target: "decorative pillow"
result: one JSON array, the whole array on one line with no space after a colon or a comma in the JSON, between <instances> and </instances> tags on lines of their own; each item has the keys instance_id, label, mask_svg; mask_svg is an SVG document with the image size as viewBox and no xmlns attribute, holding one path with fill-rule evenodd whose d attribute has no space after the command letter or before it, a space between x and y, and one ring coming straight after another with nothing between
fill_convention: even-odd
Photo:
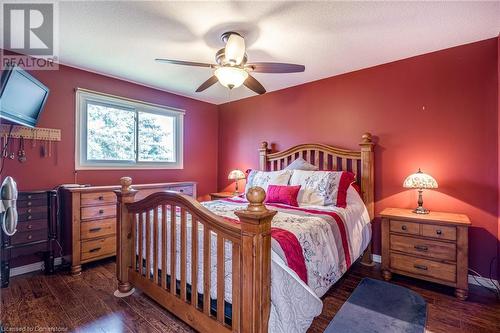
<instances>
[{"instance_id":1,"label":"decorative pillow","mask_svg":"<svg viewBox=\"0 0 500 333\"><path fill-rule=\"evenodd\" d=\"M299 207L297 199L299 191L301 187L300 185L296 186L269 185L267 190L265 203L280 203L292 206Z\"/></svg>"},{"instance_id":2,"label":"decorative pillow","mask_svg":"<svg viewBox=\"0 0 500 333\"><path fill-rule=\"evenodd\" d=\"M255 170L251 170L247 178L247 183L245 189L246 194L250 188L254 186L258 186L263 188L267 192L268 185L287 185L293 172L294 171L288 170L284 170L267 172L263 171Z\"/></svg>"},{"instance_id":3,"label":"decorative pillow","mask_svg":"<svg viewBox=\"0 0 500 333\"><path fill-rule=\"evenodd\" d=\"M295 170L290 180L290 185L302 185L298 197L298 202L300 206L317 205L329 205L333 204L339 207L346 208L346 200L347 190L351 183L353 183L355 179L354 174L344 171L311 171Z\"/></svg>"},{"instance_id":4,"label":"decorative pillow","mask_svg":"<svg viewBox=\"0 0 500 333\"><path fill-rule=\"evenodd\" d=\"M312 171L316 171L320 169L318 167L313 165L305 160L301 157L299 157L286 167L285 170L299 170Z\"/></svg>"}]
</instances>

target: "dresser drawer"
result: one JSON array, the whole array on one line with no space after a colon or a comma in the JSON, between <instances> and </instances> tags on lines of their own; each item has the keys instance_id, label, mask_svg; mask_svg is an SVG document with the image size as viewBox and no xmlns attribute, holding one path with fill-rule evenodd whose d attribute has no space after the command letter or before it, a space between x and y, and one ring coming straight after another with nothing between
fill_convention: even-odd
<instances>
[{"instance_id":1,"label":"dresser drawer","mask_svg":"<svg viewBox=\"0 0 500 333\"><path fill-rule=\"evenodd\" d=\"M456 227L445 226L435 225L431 225L423 224L422 227L422 236L449 240L456 240Z\"/></svg>"},{"instance_id":2,"label":"dresser drawer","mask_svg":"<svg viewBox=\"0 0 500 333\"><path fill-rule=\"evenodd\" d=\"M33 206L27 207L18 207L18 214L24 214L39 213L43 213L47 214L48 210L48 208L45 204L45 206L39 206L31 207Z\"/></svg>"},{"instance_id":3,"label":"dresser drawer","mask_svg":"<svg viewBox=\"0 0 500 333\"><path fill-rule=\"evenodd\" d=\"M419 235L420 233L420 224L418 223L408 222L396 220L390 220L390 231L393 232L403 233L408 234Z\"/></svg>"},{"instance_id":4,"label":"dresser drawer","mask_svg":"<svg viewBox=\"0 0 500 333\"><path fill-rule=\"evenodd\" d=\"M110 204L115 204L117 200L116 194L113 192L95 192L93 193L82 193L81 196L81 204L82 206L86 206Z\"/></svg>"},{"instance_id":5,"label":"dresser drawer","mask_svg":"<svg viewBox=\"0 0 500 333\"><path fill-rule=\"evenodd\" d=\"M411 237L391 234L390 237L390 246L391 250L422 256L435 259L452 261L456 261L456 244L437 241L427 240Z\"/></svg>"},{"instance_id":6,"label":"dresser drawer","mask_svg":"<svg viewBox=\"0 0 500 333\"><path fill-rule=\"evenodd\" d=\"M111 235L115 235L116 231L116 218L111 218L109 219L104 219L91 221L81 222L81 239L88 239L105 236Z\"/></svg>"},{"instance_id":7,"label":"dresser drawer","mask_svg":"<svg viewBox=\"0 0 500 333\"><path fill-rule=\"evenodd\" d=\"M42 199L23 200L18 201L17 203L17 207L21 208L26 207L30 207L47 206L47 199L46 197Z\"/></svg>"},{"instance_id":8,"label":"dresser drawer","mask_svg":"<svg viewBox=\"0 0 500 333\"><path fill-rule=\"evenodd\" d=\"M20 222L36 220L44 219L47 220L48 216L47 212L36 212L32 213L19 213L18 217L18 221Z\"/></svg>"},{"instance_id":9,"label":"dresser drawer","mask_svg":"<svg viewBox=\"0 0 500 333\"><path fill-rule=\"evenodd\" d=\"M81 210L81 220L85 220L108 217L112 217L116 216L116 205L107 205L103 206L87 207L82 207Z\"/></svg>"},{"instance_id":10,"label":"dresser drawer","mask_svg":"<svg viewBox=\"0 0 500 333\"><path fill-rule=\"evenodd\" d=\"M19 232L32 231L36 230L47 229L48 227L48 223L46 219L40 219L40 220L20 221L19 222L17 226L17 231Z\"/></svg>"},{"instance_id":11,"label":"dresser drawer","mask_svg":"<svg viewBox=\"0 0 500 333\"><path fill-rule=\"evenodd\" d=\"M18 194L18 201L35 200L44 199L46 202L47 198L47 194L46 192L40 193L24 193L22 192Z\"/></svg>"},{"instance_id":12,"label":"dresser drawer","mask_svg":"<svg viewBox=\"0 0 500 333\"><path fill-rule=\"evenodd\" d=\"M39 230L34 230L22 232L16 232L11 238L11 245L16 245L31 242L42 240L47 240L48 238L48 234L47 229L41 229Z\"/></svg>"},{"instance_id":13,"label":"dresser drawer","mask_svg":"<svg viewBox=\"0 0 500 333\"><path fill-rule=\"evenodd\" d=\"M189 196L193 196L193 186L189 185L184 185L186 186L172 186L167 189L171 191L176 191Z\"/></svg>"},{"instance_id":14,"label":"dresser drawer","mask_svg":"<svg viewBox=\"0 0 500 333\"><path fill-rule=\"evenodd\" d=\"M81 242L81 260L84 261L92 258L97 257L108 255L110 256L115 254L116 248L116 236L112 236L95 240L89 240Z\"/></svg>"},{"instance_id":15,"label":"dresser drawer","mask_svg":"<svg viewBox=\"0 0 500 333\"><path fill-rule=\"evenodd\" d=\"M390 253L390 264L391 268L414 274L433 278L449 282L456 282L456 266L452 264L447 264L438 262L431 260L393 253Z\"/></svg>"}]
</instances>

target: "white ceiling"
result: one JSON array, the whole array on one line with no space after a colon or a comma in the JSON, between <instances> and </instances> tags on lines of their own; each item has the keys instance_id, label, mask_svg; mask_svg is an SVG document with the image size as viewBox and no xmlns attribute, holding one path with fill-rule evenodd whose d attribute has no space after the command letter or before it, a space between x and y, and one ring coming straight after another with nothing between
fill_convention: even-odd
<instances>
[{"instance_id":1,"label":"white ceiling","mask_svg":"<svg viewBox=\"0 0 500 333\"><path fill-rule=\"evenodd\" d=\"M269 92L339 74L449 47L498 36L500 29L500 2L269 2L222 2L118 1L60 1L59 6L60 16L60 59L61 63L94 71L129 80L175 93L218 104L255 94L243 87L233 90L229 98L228 90L218 83L202 93L193 92L199 85L211 76L211 69L155 63L153 59L157 57L203 62L214 62L215 51L223 47L220 36L223 31L234 30L246 37L249 61L273 61L305 64L305 73L283 74L253 74Z\"/></svg>"}]
</instances>

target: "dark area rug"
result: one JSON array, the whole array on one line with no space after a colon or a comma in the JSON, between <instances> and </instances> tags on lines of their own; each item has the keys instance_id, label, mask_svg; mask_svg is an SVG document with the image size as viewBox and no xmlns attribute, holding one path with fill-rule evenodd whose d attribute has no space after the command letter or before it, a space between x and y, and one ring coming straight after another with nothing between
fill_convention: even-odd
<instances>
[{"instance_id":1,"label":"dark area rug","mask_svg":"<svg viewBox=\"0 0 500 333\"><path fill-rule=\"evenodd\" d=\"M416 333L423 333L425 330L427 307L425 300L418 294L406 288L386 282L368 278L364 278L359 284L328 326L324 333L389 333L393 332Z\"/></svg>"}]
</instances>

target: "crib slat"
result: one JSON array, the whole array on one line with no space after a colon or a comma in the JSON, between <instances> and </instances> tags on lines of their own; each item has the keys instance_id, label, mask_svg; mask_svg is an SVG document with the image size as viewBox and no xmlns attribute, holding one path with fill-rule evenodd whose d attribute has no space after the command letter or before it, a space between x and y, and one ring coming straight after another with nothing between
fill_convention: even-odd
<instances>
[{"instance_id":1,"label":"crib slat","mask_svg":"<svg viewBox=\"0 0 500 333\"><path fill-rule=\"evenodd\" d=\"M167 288L166 282L167 268L167 229L166 216L167 212L165 204L164 206L163 204L161 208L162 220L162 233L161 250L162 256L161 254L162 262L162 270L161 268L162 276L161 274L162 279L161 284L163 289Z\"/></svg>"},{"instance_id":2,"label":"crib slat","mask_svg":"<svg viewBox=\"0 0 500 333\"><path fill-rule=\"evenodd\" d=\"M157 283L158 285L158 207L154 207L153 224L153 279L156 285Z\"/></svg>"},{"instance_id":3,"label":"crib slat","mask_svg":"<svg viewBox=\"0 0 500 333\"><path fill-rule=\"evenodd\" d=\"M224 238L219 233L217 236L217 320L222 323L224 323L224 295L225 279L224 270L225 266L224 255Z\"/></svg>"},{"instance_id":4,"label":"crib slat","mask_svg":"<svg viewBox=\"0 0 500 333\"><path fill-rule=\"evenodd\" d=\"M171 232L170 255L171 263L170 276L170 291L174 296L176 293L176 247L177 249L176 242L176 206L171 205L171 209L170 213L171 217Z\"/></svg>"},{"instance_id":5,"label":"crib slat","mask_svg":"<svg viewBox=\"0 0 500 333\"><path fill-rule=\"evenodd\" d=\"M198 222L192 215L191 221L192 225L191 246L192 244L191 257L191 275L192 273L191 282L191 302L195 308L198 308L198 287L197 289L198 281Z\"/></svg>"},{"instance_id":6,"label":"crib slat","mask_svg":"<svg viewBox=\"0 0 500 333\"><path fill-rule=\"evenodd\" d=\"M234 332L239 332L240 328L240 278L240 248L239 244L233 242L232 247L232 327Z\"/></svg>"},{"instance_id":7,"label":"crib slat","mask_svg":"<svg viewBox=\"0 0 500 333\"><path fill-rule=\"evenodd\" d=\"M151 251L150 253L151 247L151 212L147 210L146 215L146 252L145 250L146 256L146 270L145 275L146 273L146 278L149 279L151 278Z\"/></svg>"},{"instance_id":8,"label":"crib slat","mask_svg":"<svg viewBox=\"0 0 500 333\"><path fill-rule=\"evenodd\" d=\"M211 242L210 235L210 231L206 225L204 225L203 256L203 267L204 265L203 272L204 276L203 281L204 286L203 305L203 310L206 315L210 315L210 284L211 286L210 277L211 271L210 262Z\"/></svg>"},{"instance_id":9,"label":"crib slat","mask_svg":"<svg viewBox=\"0 0 500 333\"><path fill-rule=\"evenodd\" d=\"M180 267L180 292L181 300L186 301L186 210L183 208L181 208L181 223L180 238L181 236L180 244L181 248Z\"/></svg>"},{"instance_id":10,"label":"crib slat","mask_svg":"<svg viewBox=\"0 0 500 333\"><path fill-rule=\"evenodd\" d=\"M137 233L138 221L137 214L133 214L132 230L132 234L133 250L131 253L132 258L131 259L133 270L136 271L137 269L137 249L138 245L137 240Z\"/></svg>"},{"instance_id":11,"label":"crib slat","mask_svg":"<svg viewBox=\"0 0 500 333\"><path fill-rule=\"evenodd\" d=\"M141 213L137 215L139 215L138 238L139 247L138 252L139 265L138 270L140 275L142 276L143 274L143 225L143 213Z\"/></svg>"}]
</instances>

